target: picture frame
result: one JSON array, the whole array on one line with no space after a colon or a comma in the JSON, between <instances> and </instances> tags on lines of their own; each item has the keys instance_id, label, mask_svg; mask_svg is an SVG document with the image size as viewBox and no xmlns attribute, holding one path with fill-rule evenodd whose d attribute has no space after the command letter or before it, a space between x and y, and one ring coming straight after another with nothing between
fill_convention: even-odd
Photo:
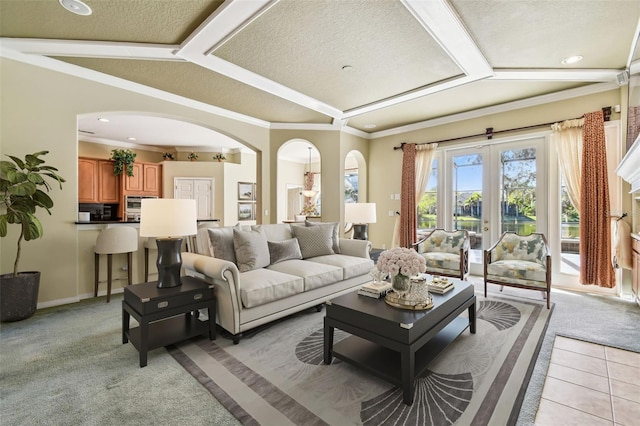
<instances>
[{"instance_id":1,"label":"picture frame","mask_svg":"<svg viewBox=\"0 0 640 426\"><path fill-rule=\"evenodd\" d=\"M248 182L238 182L238 200L255 200L254 183Z\"/></svg>"},{"instance_id":2,"label":"picture frame","mask_svg":"<svg viewBox=\"0 0 640 426\"><path fill-rule=\"evenodd\" d=\"M254 209L255 204L251 202L238 202L238 221L244 221L255 220L255 207Z\"/></svg>"}]
</instances>

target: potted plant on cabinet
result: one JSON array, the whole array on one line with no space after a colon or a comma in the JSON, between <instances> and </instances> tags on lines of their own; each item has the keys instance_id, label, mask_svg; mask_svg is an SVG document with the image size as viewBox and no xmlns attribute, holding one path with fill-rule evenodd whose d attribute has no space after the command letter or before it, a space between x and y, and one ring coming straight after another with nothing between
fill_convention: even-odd
<instances>
[{"instance_id":1,"label":"potted plant on cabinet","mask_svg":"<svg viewBox=\"0 0 640 426\"><path fill-rule=\"evenodd\" d=\"M43 227L36 214L38 208L43 208L50 214L50 210L53 206L53 202L47 193L51 190L51 186L47 179L57 180L61 190L64 179L55 172L59 171L54 167L46 165L44 160L39 157L45 155L49 151L42 151L27 155L23 160L13 156L8 156L12 161L0 161L0 237L6 237L8 232L8 224L16 224L20 226L20 232L17 243L17 250L12 273L0 275L0 321L16 321L28 318L34 314L37 306L40 275L40 271L18 272L22 240L28 241L43 237Z\"/></svg>"},{"instance_id":2,"label":"potted plant on cabinet","mask_svg":"<svg viewBox=\"0 0 640 426\"><path fill-rule=\"evenodd\" d=\"M115 149L111 151L111 160L115 161L114 169L114 173L117 177L126 170L127 176L133 176L133 165L135 158L137 154L128 149Z\"/></svg>"},{"instance_id":3,"label":"potted plant on cabinet","mask_svg":"<svg viewBox=\"0 0 640 426\"><path fill-rule=\"evenodd\" d=\"M197 153L192 151L192 152L189 153L187 157L190 161L196 161L199 157Z\"/></svg>"},{"instance_id":4,"label":"potted plant on cabinet","mask_svg":"<svg viewBox=\"0 0 640 426\"><path fill-rule=\"evenodd\" d=\"M220 153L217 154L212 157L219 162L226 160L226 158L224 154Z\"/></svg>"},{"instance_id":5,"label":"potted plant on cabinet","mask_svg":"<svg viewBox=\"0 0 640 426\"><path fill-rule=\"evenodd\" d=\"M164 160L174 160L174 154L169 152L162 152L162 156Z\"/></svg>"}]
</instances>

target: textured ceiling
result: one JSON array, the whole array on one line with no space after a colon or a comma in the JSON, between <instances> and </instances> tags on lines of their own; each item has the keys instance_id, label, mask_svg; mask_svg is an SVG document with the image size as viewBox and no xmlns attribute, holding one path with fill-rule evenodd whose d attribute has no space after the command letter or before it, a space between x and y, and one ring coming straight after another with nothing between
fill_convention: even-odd
<instances>
[{"instance_id":1,"label":"textured ceiling","mask_svg":"<svg viewBox=\"0 0 640 426\"><path fill-rule=\"evenodd\" d=\"M510 103L579 88L616 86L617 76L626 69L634 67L632 51L638 36L640 0L540 0L532 1L480 0L277 0L214 1L196 0L167 1L151 0L83 0L94 10L91 16L77 16L65 10L54 0L0 0L0 51L44 56L86 69L88 77L101 80L99 72L227 110L270 125L340 129L374 137L462 113L495 106L509 107ZM574 65L561 65L562 58L578 54L585 60Z\"/></svg>"}]
</instances>

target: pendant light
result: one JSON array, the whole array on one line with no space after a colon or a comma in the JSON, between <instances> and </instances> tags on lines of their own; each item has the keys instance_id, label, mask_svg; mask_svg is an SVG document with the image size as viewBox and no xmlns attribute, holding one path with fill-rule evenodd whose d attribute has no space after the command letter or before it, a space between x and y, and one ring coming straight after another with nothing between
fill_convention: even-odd
<instances>
[{"instance_id":1,"label":"pendant light","mask_svg":"<svg viewBox=\"0 0 640 426\"><path fill-rule=\"evenodd\" d=\"M306 189L300 192L305 197L309 197L307 198L313 197L317 195L318 191L313 189ZM311 173L311 152L312 148L308 146L309 154L308 173Z\"/></svg>"}]
</instances>

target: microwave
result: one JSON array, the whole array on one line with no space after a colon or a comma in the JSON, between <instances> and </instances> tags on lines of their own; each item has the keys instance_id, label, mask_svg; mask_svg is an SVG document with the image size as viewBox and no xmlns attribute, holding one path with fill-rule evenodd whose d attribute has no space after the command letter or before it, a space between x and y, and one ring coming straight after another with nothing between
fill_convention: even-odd
<instances>
[{"instance_id":1,"label":"microwave","mask_svg":"<svg viewBox=\"0 0 640 426\"><path fill-rule=\"evenodd\" d=\"M125 195L125 214L127 220L139 220L139 216L141 211L141 204L143 199L157 199L157 196L135 195Z\"/></svg>"}]
</instances>

